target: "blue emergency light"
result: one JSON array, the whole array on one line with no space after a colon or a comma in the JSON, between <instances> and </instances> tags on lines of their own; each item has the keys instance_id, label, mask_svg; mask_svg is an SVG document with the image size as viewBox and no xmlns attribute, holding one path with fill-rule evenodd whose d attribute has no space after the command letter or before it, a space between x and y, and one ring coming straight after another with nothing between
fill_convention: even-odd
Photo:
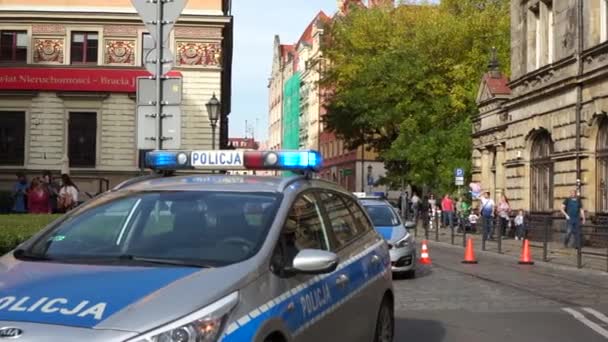
<instances>
[{"instance_id":1,"label":"blue emergency light","mask_svg":"<svg viewBox=\"0 0 608 342\"><path fill-rule=\"evenodd\" d=\"M324 160L318 151L311 150L301 151L289 151L285 150L273 151L246 151L224 150L212 150L196 151L154 151L146 153L145 162L146 167L157 170L201 169L214 170L273 170L298 171L317 171L321 169Z\"/></svg>"}]
</instances>

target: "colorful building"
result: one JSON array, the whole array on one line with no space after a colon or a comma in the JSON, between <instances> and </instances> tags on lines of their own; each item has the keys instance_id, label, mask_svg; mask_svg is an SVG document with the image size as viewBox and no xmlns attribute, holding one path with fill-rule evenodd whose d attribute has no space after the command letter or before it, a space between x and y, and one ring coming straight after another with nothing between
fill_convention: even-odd
<instances>
[{"instance_id":1,"label":"colorful building","mask_svg":"<svg viewBox=\"0 0 608 342\"><path fill-rule=\"evenodd\" d=\"M140 152L137 148L136 77L149 75L144 66L143 56L154 47L154 42L129 0L56 0L2 0L0 6L0 187L9 188L15 180L15 171L23 171L30 175L38 175L47 168L56 174L66 167L83 192L96 193L140 172ZM232 20L229 0L190 0L170 37L170 47L175 57L174 73L183 79L183 92L181 138L182 148L211 148L211 127L204 105L215 93L222 103L217 146L226 147L231 98Z\"/></svg>"}]
</instances>

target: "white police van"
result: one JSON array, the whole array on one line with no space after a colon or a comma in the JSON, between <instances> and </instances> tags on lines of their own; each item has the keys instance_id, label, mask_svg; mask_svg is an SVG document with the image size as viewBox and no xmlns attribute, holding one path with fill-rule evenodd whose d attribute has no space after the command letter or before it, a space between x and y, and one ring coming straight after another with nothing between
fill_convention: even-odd
<instances>
[{"instance_id":1,"label":"white police van","mask_svg":"<svg viewBox=\"0 0 608 342\"><path fill-rule=\"evenodd\" d=\"M311 178L310 173L320 169L322 158L316 151L153 151L146 156L147 166L164 174L129 181L70 212L0 259L0 337L18 341L83 341L176 342L241 341L277 342L296 341L392 341L394 328L391 265L387 245L373 228L368 216L352 195L332 183ZM231 176L205 173L168 176L173 170L208 170L269 169L302 172L306 175L288 177Z\"/></svg>"}]
</instances>

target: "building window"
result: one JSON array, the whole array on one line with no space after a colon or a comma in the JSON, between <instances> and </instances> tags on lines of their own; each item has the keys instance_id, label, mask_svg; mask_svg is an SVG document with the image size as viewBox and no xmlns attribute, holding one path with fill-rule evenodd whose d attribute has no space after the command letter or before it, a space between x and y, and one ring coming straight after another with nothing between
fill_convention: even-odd
<instances>
[{"instance_id":1,"label":"building window","mask_svg":"<svg viewBox=\"0 0 608 342\"><path fill-rule=\"evenodd\" d=\"M546 3L545 6L546 6L547 30L547 63L552 64L554 61L554 16L552 3Z\"/></svg>"},{"instance_id":2,"label":"building window","mask_svg":"<svg viewBox=\"0 0 608 342\"><path fill-rule=\"evenodd\" d=\"M553 143L550 134L546 131L537 135L532 144L531 155L531 210L537 212L545 212L553 210L553 163L551 156L553 149Z\"/></svg>"},{"instance_id":3,"label":"building window","mask_svg":"<svg viewBox=\"0 0 608 342\"><path fill-rule=\"evenodd\" d=\"M20 166L24 164L25 129L25 112L0 112L0 165Z\"/></svg>"},{"instance_id":4,"label":"building window","mask_svg":"<svg viewBox=\"0 0 608 342\"><path fill-rule=\"evenodd\" d=\"M71 64L98 64L98 32L73 32L71 39Z\"/></svg>"},{"instance_id":5,"label":"building window","mask_svg":"<svg viewBox=\"0 0 608 342\"><path fill-rule=\"evenodd\" d=\"M69 115L69 127L68 132L69 136L68 145L69 159L71 167L95 167L96 163L96 151L97 129L97 114L89 112L71 112Z\"/></svg>"},{"instance_id":6,"label":"building window","mask_svg":"<svg viewBox=\"0 0 608 342\"><path fill-rule=\"evenodd\" d=\"M27 48L28 36L26 31L0 31L0 62L26 62L27 58Z\"/></svg>"},{"instance_id":7,"label":"building window","mask_svg":"<svg viewBox=\"0 0 608 342\"><path fill-rule=\"evenodd\" d=\"M597 163L598 171L597 169L598 179L598 207L597 209L598 213L608 213L608 120L605 118L600 127L600 131L597 142Z\"/></svg>"},{"instance_id":8,"label":"building window","mask_svg":"<svg viewBox=\"0 0 608 342\"><path fill-rule=\"evenodd\" d=\"M150 51L154 49L155 47L155 43L152 37L149 33L143 33L142 36L142 55L141 53L142 59L142 65L146 65L146 57Z\"/></svg>"}]
</instances>

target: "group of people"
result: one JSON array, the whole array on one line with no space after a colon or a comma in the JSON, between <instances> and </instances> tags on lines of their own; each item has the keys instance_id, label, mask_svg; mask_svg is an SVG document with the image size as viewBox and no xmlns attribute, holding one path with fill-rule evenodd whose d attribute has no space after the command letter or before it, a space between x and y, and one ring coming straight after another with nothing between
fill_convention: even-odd
<instances>
[{"instance_id":1,"label":"group of people","mask_svg":"<svg viewBox=\"0 0 608 342\"><path fill-rule=\"evenodd\" d=\"M512 236L517 240L523 240L526 236L527 232L524 211L520 209L513 220L511 220L512 209L509 201L506 195L503 193L500 197L499 203L497 205L490 196L490 192L484 192L480 198L480 214L483 224L483 229L484 239L489 240L494 240L495 224L494 218L497 217L496 224L497 222L500 230L500 235L504 237Z\"/></svg>"},{"instance_id":2,"label":"group of people","mask_svg":"<svg viewBox=\"0 0 608 342\"><path fill-rule=\"evenodd\" d=\"M60 184L55 182L50 171L44 171L40 177L34 177L30 183L24 173L17 173L17 180L13 190L13 203L12 212L17 213L46 214L67 212L77 206L79 189L67 174L62 174Z\"/></svg>"}]
</instances>

